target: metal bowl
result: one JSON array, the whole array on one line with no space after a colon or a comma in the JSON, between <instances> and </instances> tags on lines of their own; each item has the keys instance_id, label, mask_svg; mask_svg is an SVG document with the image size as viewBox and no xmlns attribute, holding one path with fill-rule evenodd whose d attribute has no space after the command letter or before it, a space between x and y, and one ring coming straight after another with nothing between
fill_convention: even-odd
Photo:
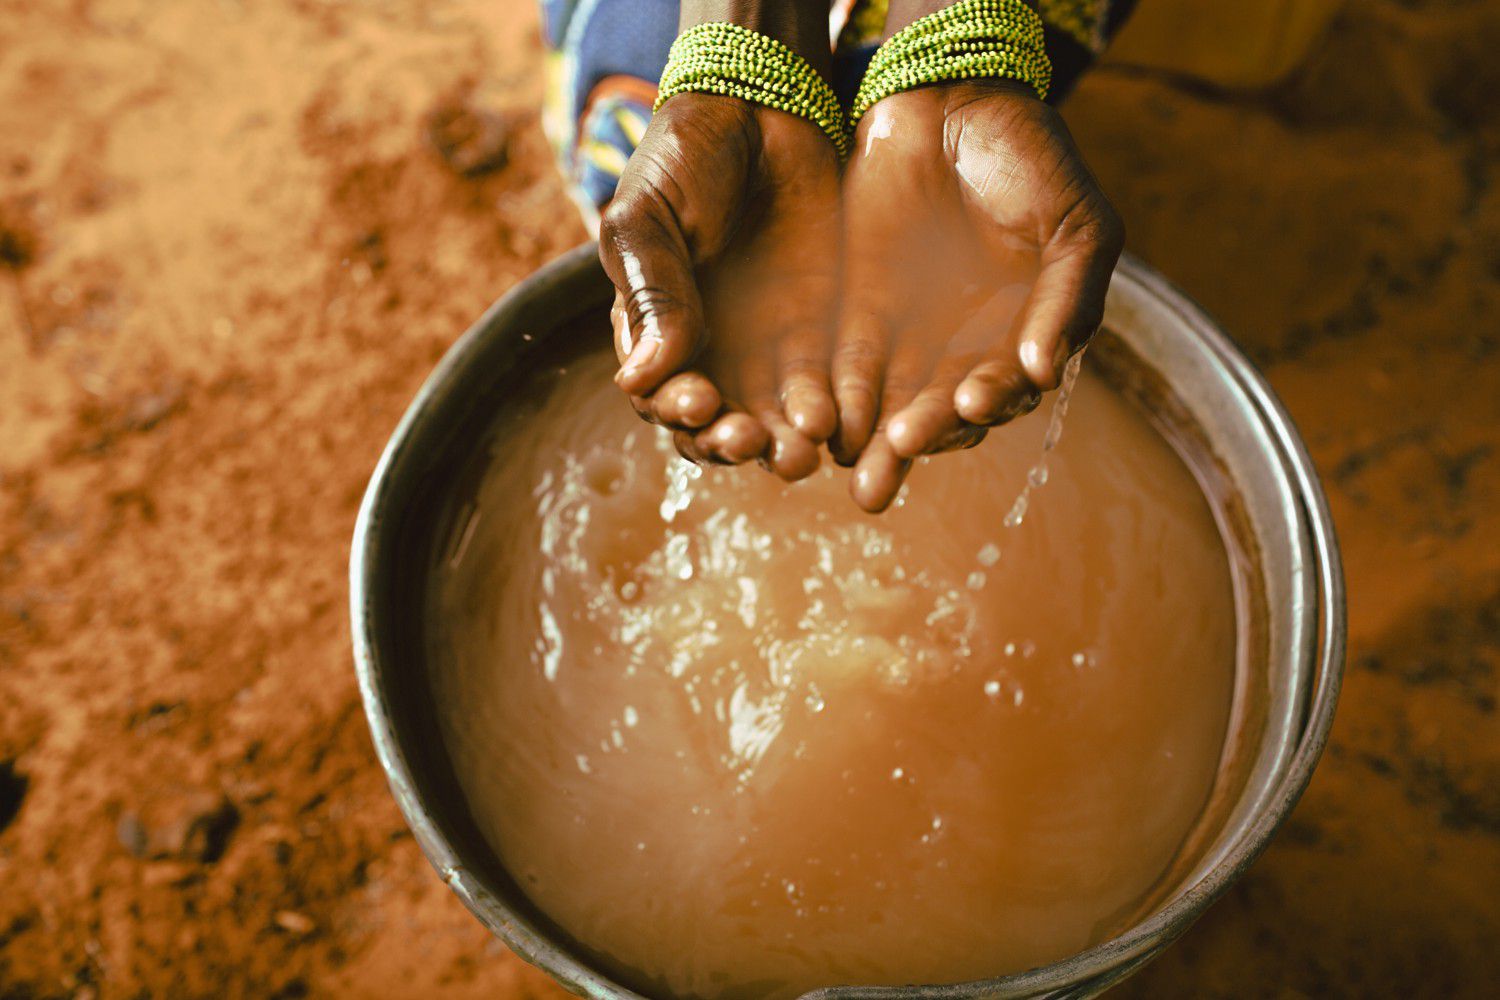
<instances>
[{"instance_id":1,"label":"metal bowl","mask_svg":"<svg viewBox=\"0 0 1500 1000\"><path fill-rule=\"evenodd\" d=\"M1143 408L1191 467L1213 505L1234 565L1239 634L1235 700L1226 745L1209 806L1159 889L1122 931L1096 946L1049 966L990 980L936 986L830 987L807 994L820 1000L964 1000L981 997L1081 997L1094 995L1140 968L1183 932L1255 860L1301 795L1325 744L1332 721L1344 658L1345 618L1342 572L1327 503L1305 448L1281 404L1244 356L1200 309L1149 267L1126 256L1111 287L1104 329L1090 351L1090 364ZM566 329L597 313L601 317L612 293L590 244L547 265L500 300L453 346L423 386L389 441L366 492L357 523L350 565L352 627L357 673L373 741L396 798L427 858L473 913L511 948L577 994L605 999L640 996L591 964L588 953L534 908L489 850L468 812L436 725L427 671L431 631L424 621L428 580L462 507L477 448L538 362Z\"/></svg>"}]
</instances>

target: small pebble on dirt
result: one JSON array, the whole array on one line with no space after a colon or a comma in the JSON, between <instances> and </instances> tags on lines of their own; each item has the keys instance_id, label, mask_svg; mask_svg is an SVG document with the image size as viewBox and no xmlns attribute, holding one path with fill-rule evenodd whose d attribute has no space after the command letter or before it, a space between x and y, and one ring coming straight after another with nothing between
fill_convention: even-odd
<instances>
[{"instance_id":1,"label":"small pebble on dirt","mask_svg":"<svg viewBox=\"0 0 1500 1000\"><path fill-rule=\"evenodd\" d=\"M316 923L306 915L292 910L284 910L276 913L274 920L277 926L286 932L300 936L306 936L316 931Z\"/></svg>"},{"instance_id":2,"label":"small pebble on dirt","mask_svg":"<svg viewBox=\"0 0 1500 1000\"><path fill-rule=\"evenodd\" d=\"M210 792L190 791L186 792L165 792L151 801L139 804L122 812L117 825L117 837L122 846L135 857L145 860L178 860L211 863L221 858L240 821L239 809L225 796Z\"/></svg>"}]
</instances>

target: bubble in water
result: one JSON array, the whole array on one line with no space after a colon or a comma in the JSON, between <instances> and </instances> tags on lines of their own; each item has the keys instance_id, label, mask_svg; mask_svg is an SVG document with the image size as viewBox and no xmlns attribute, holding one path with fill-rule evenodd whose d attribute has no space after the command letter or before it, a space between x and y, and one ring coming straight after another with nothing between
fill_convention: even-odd
<instances>
[{"instance_id":1,"label":"bubble in water","mask_svg":"<svg viewBox=\"0 0 1500 1000\"><path fill-rule=\"evenodd\" d=\"M998 680L992 679L985 682L983 689L986 695L992 698L996 698L1000 695L1002 688L1001 684Z\"/></svg>"},{"instance_id":2,"label":"bubble in water","mask_svg":"<svg viewBox=\"0 0 1500 1000\"><path fill-rule=\"evenodd\" d=\"M990 543L980 549L977 556L978 562L983 566L988 567L992 567L997 564L1000 558L1001 552L997 545Z\"/></svg>"},{"instance_id":3,"label":"bubble in water","mask_svg":"<svg viewBox=\"0 0 1500 1000\"><path fill-rule=\"evenodd\" d=\"M967 587L971 590L979 590L983 588L986 582L986 576L983 572L977 571L970 573L967 579Z\"/></svg>"}]
</instances>

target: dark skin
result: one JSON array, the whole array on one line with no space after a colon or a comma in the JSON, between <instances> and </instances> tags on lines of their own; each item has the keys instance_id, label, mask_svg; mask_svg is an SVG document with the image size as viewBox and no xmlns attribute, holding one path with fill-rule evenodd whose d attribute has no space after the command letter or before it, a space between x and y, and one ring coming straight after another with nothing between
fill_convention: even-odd
<instances>
[{"instance_id":1,"label":"dark skin","mask_svg":"<svg viewBox=\"0 0 1500 1000\"><path fill-rule=\"evenodd\" d=\"M1123 227L1083 162L1060 117L1025 85L991 79L917 88L882 100L860 121L853 157L840 178L832 146L816 127L798 117L726 98L682 94L663 104L627 170L604 221L601 255L625 307L616 331L623 364L618 380L642 415L675 430L679 450L691 460L733 463L759 459L789 481L814 472L821 441L841 464L852 464L851 496L865 511L882 511L892 502L916 456L976 445L988 430L1032 409L1099 325L1109 278L1123 245ZM795 31L784 25L791 5L775 5L783 22L757 21L749 4L689 3L684 3L684 25L737 17L826 65L826 4L799 4ZM942 3L896 1L886 29L892 33Z\"/></svg>"},{"instance_id":2,"label":"dark skin","mask_svg":"<svg viewBox=\"0 0 1500 1000\"><path fill-rule=\"evenodd\" d=\"M616 342L623 363L616 380L642 416L674 429L679 452L691 460L734 464L759 458L788 481L806 476L819 466L818 445L832 434L838 421L828 381L828 356L839 288L839 161L830 140L814 125L800 117L728 97L685 93L670 100L656 113L601 221L601 259L617 289ZM683 4L683 28L706 21L735 19L802 51L820 72L828 72L827 12L813 18L814 5L771 5L761 19L739 4Z\"/></svg>"}]
</instances>

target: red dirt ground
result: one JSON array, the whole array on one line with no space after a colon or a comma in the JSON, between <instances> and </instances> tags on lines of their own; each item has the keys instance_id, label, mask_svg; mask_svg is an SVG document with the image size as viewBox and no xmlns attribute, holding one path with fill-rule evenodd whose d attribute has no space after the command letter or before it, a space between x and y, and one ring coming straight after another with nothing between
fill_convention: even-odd
<instances>
[{"instance_id":1,"label":"red dirt ground","mask_svg":"<svg viewBox=\"0 0 1500 1000\"><path fill-rule=\"evenodd\" d=\"M425 864L385 788L357 702L346 622L346 554L358 499L388 431L443 348L501 291L583 237L535 124L542 63L530 3L495 0L0 0L0 997L557 996L558 990L487 937ZM1494 2L1353 0L1311 62L1268 95L1238 96L1119 67L1096 71L1067 108L1082 145L1129 222L1132 247L1195 295L1238 336L1288 402L1324 475L1345 547L1352 645L1346 689L1329 754L1291 823L1244 881L1162 959L1120 992L1129 996L1483 996L1500 977L1500 514L1500 59L1500 12ZM434 126L469 105L506 111L505 165L465 176L435 151Z\"/></svg>"}]
</instances>

